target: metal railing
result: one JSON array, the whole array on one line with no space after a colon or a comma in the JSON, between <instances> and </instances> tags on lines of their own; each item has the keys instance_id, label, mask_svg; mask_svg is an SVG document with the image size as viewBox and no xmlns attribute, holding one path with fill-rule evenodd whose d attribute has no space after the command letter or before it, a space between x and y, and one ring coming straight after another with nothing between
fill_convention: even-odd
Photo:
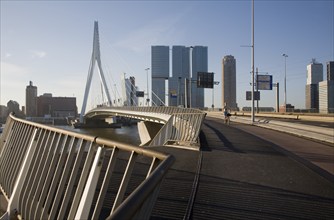
<instances>
[{"instance_id":1,"label":"metal railing","mask_svg":"<svg viewBox=\"0 0 334 220\"><path fill-rule=\"evenodd\" d=\"M0 190L8 202L7 211L0 219L9 219L14 216L26 219L99 219L103 218L112 219L128 219L133 218L148 219L158 194L161 181L174 160L172 156L130 145L65 130L35 123L9 116L7 120L5 129L1 137L0 148Z\"/></svg>"},{"instance_id":2,"label":"metal railing","mask_svg":"<svg viewBox=\"0 0 334 220\"><path fill-rule=\"evenodd\" d=\"M168 122L164 125L158 133L153 139L148 146L167 145L175 145L194 146L199 145L198 139L201 126L206 114L200 113L187 113L189 114L182 113L178 113L172 115Z\"/></svg>"},{"instance_id":3,"label":"metal railing","mask_svg":"<svg viewBox=\"0 0 334 220\"><path fill-rule=\"evenodd\" d=\"M139 118L144 120L145 116L142 115L146 113L147 120L151 120L153 116L157 118L156 122L159 122L164 124L160 131L158 131L156 135L149 144L149 146L174 145L182 145L187 146L198 145L198 138L202 123L206 115L206 113L197 109L188 108L170 107L159 106L153 107L143 107L128 106L124 107L113 107L97 108L92 110L85 115L89 117L94 117L95 115L108 114L114 114L123 112L123 116L128 117L135 117L134 115L130 116L124 114L124 111L137 113Z\"/></svg>"},{"instance_id":4,"label":"metal railing","mask_svg":"<svg viewBox=\"0 0 334 220\"><path fill-rule=\"evenodd\" d=\"M202 111L197 109L189 108L169 107L162 106L146 107L129 106L125 106L123 107L100 107L93 109L86 113L85 117L94 117L97 111L98 112L104 112L108 113L108 110L112 110L116 113L118 111L123 111L142 112L153 113L166 115L181 114L189 114L191 113L206 114Z\"/></svg>"}]
</instances>

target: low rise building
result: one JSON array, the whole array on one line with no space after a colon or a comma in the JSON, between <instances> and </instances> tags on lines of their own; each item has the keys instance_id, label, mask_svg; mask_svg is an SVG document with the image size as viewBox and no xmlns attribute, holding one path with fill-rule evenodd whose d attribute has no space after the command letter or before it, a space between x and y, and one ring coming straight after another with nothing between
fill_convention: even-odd
<instances>
[{"instance_id":1,"label":"low rise building","mask_svg":"<svg viewBox=\"0 0 334 220\"><path fill-rule=\"evenodd\" d=\"M44 94L44 95L37 97L37 117L49 117L60 118L73 117L77 117L77 113L76 98L74 97L54 97L49 93Z\"/></svg>"}]
</instances>

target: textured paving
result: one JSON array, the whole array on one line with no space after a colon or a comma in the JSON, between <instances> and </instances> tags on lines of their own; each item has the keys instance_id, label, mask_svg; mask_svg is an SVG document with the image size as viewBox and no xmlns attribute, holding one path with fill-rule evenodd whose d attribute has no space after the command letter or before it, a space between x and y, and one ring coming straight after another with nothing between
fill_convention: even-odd
<instances>
[{"instance_id":1,"label":"textured paving","mask_svg":"<svg viewBox=\"0 0 334 220\"><path fill-rule=\"evenodd\" d=\"M224 124L219 120L207 117L203 125L202 142L202 150L199 152L168 148L155 148L173 154L176 158L176 162L168 174L161 188L161 192L152 214L152 219L334 219L334 183L328 174L324 175L320 169L313 169L308 163L280 147L278 142L274 143L248 133L252 126L233 123L229 126ZM268 135L263 130L263 136ZM307 144L313 144L310 140Z\"/></svg>"}]
</instances>

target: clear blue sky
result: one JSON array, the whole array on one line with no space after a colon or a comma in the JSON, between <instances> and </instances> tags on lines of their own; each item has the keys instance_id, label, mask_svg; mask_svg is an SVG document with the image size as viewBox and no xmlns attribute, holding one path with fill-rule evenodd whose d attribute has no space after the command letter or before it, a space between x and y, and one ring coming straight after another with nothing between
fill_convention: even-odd
<instances>
[{"instance_id":1,"label":"clear blue sky","mask_svg":"<svg viewBox=\"0 0 334 220\"><path fill-rule=\"evenodd\" d=\"M235 1L123 1L1 1L1 104L5 105L10 100L18 101L21 105L25 105L25 88L31 80L38 88L38 94L51 93L55 96L77 97L77 104L80 112L92 49L94 19L99 21L102 61L108 83L112 88L117 87L120 94L120 78L123 71L129 76L135 76L137 86L144 90L146 89L146 73L145 68L150 67L151 57L151 45L181 45L190 46L199 45L208 46L209 71L215 72L215 81L221 81L221 60L226 55L234 55L237 63L237 100L239 107L250 106L250 102L245 100L245 92L251 89L251 48L240 45L251 45L251 0ZM334 59L334 11L333 0L298 0L293 1L281 0L255 0L255 67L259 67L259 71L273 75L274 82L280 82L280 103L283 103L284 61L283 53L288 54L287 63L287 101L297 108L305 108L306 67L314 57L324 65L324 80L326 71L325 63ZM275 106L275 90L261 92L260 106ZM221 106L221 84L215 87L215 107ZM206 89L206 106L212 106L212 90ZM97 91L100 87L92 85Z\"/></svg>"}]
</instances>

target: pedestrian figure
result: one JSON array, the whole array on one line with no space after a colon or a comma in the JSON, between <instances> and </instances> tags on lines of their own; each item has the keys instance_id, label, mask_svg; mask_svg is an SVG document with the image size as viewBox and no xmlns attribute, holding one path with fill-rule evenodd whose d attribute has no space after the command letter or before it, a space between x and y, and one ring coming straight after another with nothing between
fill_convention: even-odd
<instances>
[{"instance_id":1,"label":"pedestrian figure","mask_svg":"<svg viewBox=\"0 0 334 220\"><path fill-rule=\"evenodd\" d=\"M224 123L229 125L230 123L230 117L231 115L226 107L224 109Z\"/></svg>"}]
</instances>

